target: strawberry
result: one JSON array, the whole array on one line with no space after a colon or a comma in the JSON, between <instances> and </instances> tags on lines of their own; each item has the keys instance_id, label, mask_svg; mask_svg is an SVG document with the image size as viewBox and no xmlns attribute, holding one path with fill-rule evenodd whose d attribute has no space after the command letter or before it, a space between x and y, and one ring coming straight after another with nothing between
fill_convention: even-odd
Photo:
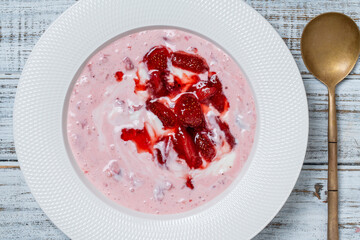
<instances>
[{"instance_id":1,"label":"strawberry","mask_svg":"<svg viewBox=\"0 0 360 240\"><path fill-rule=\"evenodd\" d=\"M195 135L195 144L197 149L200 153L203 158L208 162L211 162L215 156L216 154L215 146L209 138L208 135L208 133L204 132L200 132Z\"/></svg>"},{"instance_id":2,"label":"strawberry","mask_svg":"<svg viewBox=\"0 0 360 240\"><path fill-rule=\"evenodd\" d=\"M155 148L154 157L161 165L165 164L169 155L170 147L172 147L172 145L170 144L172 140L172 136L170 135L162 137L156 143L163 142L164 146L163 144L162 152L158 147Z\"/></svg>"},{"instance_id":3,"label":"strawberry","mask_svg":"<svg viewBox=\"0 0 360 240\"><path fill-rule=\"evenodd\" d=\"M175 107L175 112L179 118L183 126L188 127L195 127L204 125L204 118L201 106L197 99L193 94L189 93L184 93L186 94L181 95L179 99L177 101Z\"/></svg>"},{"instance_id":4,"label":"strawberry","mask_svg":"<svg viewBox=\"0 0 360 240\"><path fill-rule=\"evenodd\" d=\"M185 128L183 127L179 127L176 132L173 140L174 146L175 151L177 152L179 157L184 159L189 167L192 168L196 169L202 166L202 161L199 155L192 138Z\"/></svg>"},{"instance_id":5,"label":"strawberry","mask_svg":"<svg viewBox=\"0 0 360 240\"><path fill-rule=\"evenodd\" d=\"M120 82L124 79L123 78L124 73L120 71L116 72L115 75L116 81Z\"/></svg>"},{"instance_id":6,"label":"strawberry","mask_svg":"<svg viewBox=\"0 0 360 240\"><path fill-rule=\"evenodd\" d=\"M170 56L170 54L168 50L165 46L156 46L152 48L151 48L148 53L144 56L143 61L147 64L148 70L158 70L162 71L166 69L167 67L168 59Z\"/></svg>"},{"instance_id":7,"label":"strawberry","mask_svg":"<svg viewBox=\"0 0 360 240\"><path fill-rule=\"evenodd\" d=\"M155 154L154 152L155 157L159 163L163 165L164 163L165 165L166 159L164 159L160 150L156 148L155 149Z\"/></svg>"},{"instance_id":8,"label":"strawberry","mask_svg":"<svg viewBox=\"0 0 360 240\"><path fill-rule=\"evenodd\" d=\"M152 153L152 145L151 138L146 128L142 128L144 129L122 129L121 139L123 139L125 141L132 141L136 144L137 148L137 150L139 153L143 152L147 152Z\"/></svg>"},{"instance_id":9,"label":"strawberry","mask_svg":"<svg viewBox=\"0 0 360 240\"><path fill-rule=\"evenodd\" d=\"M208 86L210 87L214 87L220 92L222 92L222 84L219 79L215 72L211 72L209 77L208 80Z\"/></svg>"},{"instance_id":10,"label":"strawberry","mask_svg":"<svg viewBox=\"0 0 360 240\"><path fill-rule=\"evenodd\" d=\"M193 85L186 91L190 92L194 92L195 94L198 98L200 102L203 102L215 94L216 94L217 90L215 87L209 87L207 83L207 81L201 81L196 84Z\"/></svg>"},{"instance_id":11,"label":"strawberry","mask_svg":"<svg viewBox=\"0 0 360 240\"><path fill-rule=\"evenodd\" d=\"M229 107L229 103L225 95L221 92L222 93L217 93L209 98L209 101L219 113L222 113L226 111Z\"/></svg>"},{"instance_id":12,"label":"strawberry","mask_svg":"<svg viewBox=\"0 0 360 240\"><path fill-rule=\"evenodd\" d=\"M220 130L224 132L226 141L227 141L231 148L232 149L236 144L234 136L231 134L229 126L226 122L224 122L218 117L216 117L216 121L220 129Z\"/></svg>"},{"instance_id":13,"label":"strawberry","mask_svg":"<svg viewBox=\"0 0 360 240\"><path fill-rule=\"evenodd\" d=\"M166 78L167 73L165 72L161 72L154 70L150 75L150 79L146 83L147 88L151 96L156 98L169 95L168 94L168 92L166 88L165 83L167 81Z\"/></svg>"},{"instance_id":14,"label":"strawberry","mask_svg":"<svg viewBox=\"0 0 360 240\"><path fill-rule=\"evenodd\" d=\"M176 124L176 116L173 112L172 110L171 110L163 104L159 102L155 102L147 101L146 104L146 109L150 111L156 115L160 120L165 128L174 128Z\"/></svg>"},{"instance_id":15,"label":"strawberry","mask_svg":"<svg viewBox=\"0 0 360 240\"><path fill-rule=\"evenodd\" d=\"M187 53L183 51L178 51L173 53L172 54L171 58L172 64L173 66L199 74L200 73L204 73L209 70L209 67L205 59L198 55L194 54Z\"/></svg>"},{"instance_id":16,"label":"strawberry","mask_svg":"<svg viewBox=\"0 0 360 240\"><path fill-rule=\"evenodd\" d=\"M186 180L186 186L192 190L194 189L194 186L192 182L192 179L189 175Z\"/></svg>"},{"instance_id":17,"label":"strawberry","mask_svg":"<svg viewBox=\"0 0 360 240\"><path fill-rule=\"evenodd\" d=\"M169 94L167 95L171 97L170 98L176 97L177 94L181 93L182 86L180 85L181 81L178 77L174 76L174 81L173 83L166 81L165 84L166 89L168 92Z\"/></svg>"}]
</instances>

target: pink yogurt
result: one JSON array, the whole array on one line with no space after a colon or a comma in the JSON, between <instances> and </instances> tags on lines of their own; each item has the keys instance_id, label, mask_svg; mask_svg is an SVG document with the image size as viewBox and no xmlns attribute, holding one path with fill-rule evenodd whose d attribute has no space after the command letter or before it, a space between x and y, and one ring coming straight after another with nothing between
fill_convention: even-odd
<instances>
[{"instance_id":1,"label":"pink yogurt","mask_svg":"<svg viewBox=\"0 0 360 240\"><path fill-rule=\"evenodd\" d=\"M70 98L67 119L67 131L69 143L75 160L89 181L105 196L123 206L140 212L156 214L172 214L188 211L208 202L223 192L236 178L247 160L253 146L256 124L256 114L253 94L243 74L233 59L209 41L192 34L180 30L168 29L143 31L123 37L109 44L95 54L85 66L75 84ZM206 60L211 71L215 71L223 85L223 91L230 104L229 111L220 118L229 124L230 130L238 142L231 151L219 143L216 147L218 153L217 159L206 165L205 169L190 169L183 160L179 159L175 151L170 152L166 165L159 164L148 152L139 153L134 142L121 140L121 130L125 128L142 129L145 122L152 126L157 134L164 132L162 125L158 118L144 107L147 91L134 93L136 73L138 71L141 82L145 82L149 77L142 59L149 49L159 45L163 45L174 51L182 50L191 53L196 52ZM206 117L220 143L224 137L214 122L216 110L211 107ZM178 76L188 72L179 68L171 67L171 73ZM191 176L194 189L186 187L186 176ZM114 74L119 71L123 72L122 80L118 81Z\"/></svg>"}]
</instances>

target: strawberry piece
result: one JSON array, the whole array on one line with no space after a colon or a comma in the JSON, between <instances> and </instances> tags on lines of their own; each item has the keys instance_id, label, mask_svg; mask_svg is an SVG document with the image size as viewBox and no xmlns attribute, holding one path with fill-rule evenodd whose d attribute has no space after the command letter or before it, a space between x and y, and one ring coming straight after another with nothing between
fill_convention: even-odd
<instances>
[{"instance_id":1,"label":"strawberry piece","mask_svg":"<svg viewBox=\"0 0 360 240\"><path fill-rule=\"evenodd\" d=\"M226 97L223 93L216 93L216 94L210 97L209 100L210 102L219 113L222 113L226 111L229 107L230 106L228 101Z\"/></svg>"},{"instance_id":2,"label":"strawberry piece","mask_svg":"<svg viewBox=\"0 0 360 240\"><path fill-rule=\"evenodd\" d=\"M186 186L192 190L194 189L194 186L192 182L192 179L189 175L186 180Z\"/></svg>"},{"instance_id":3,"label":"strawberry piece","mask_svg":"<svg viewBox=\"0 0 360 240\"><path fill-rule=\"evenodd\" d=\"M177 101L175 107L175 112L184 126L189 127L195 127L204 125L204 118L201 106L197 99L193 94L189 93L184 93L186 94L181 95L179 99Z\"/></svg>"},{"instance_id":4,"label":"strawberry piece","mask_svg":"<svg viewBox=\"0 0 360 240\"><path fill-rule=\"evenodd\" d=\"M121 71L119 71L115 73L115 75L116 81L121 82L123 79L123 75L125 74Z\"/></svg>"},{"instance_id":5,"label":"strawberry piece","mask_svg":"<svg viewBox=\"0 0 360 240\"><path fill-rule=\"evenodd\" d=\"M143 61L147 64L148 70L165 70L167 67L168 59L170 56L170 54L168 50L165 46L156 46L152 48L151 48L148 53L144 56Z\"/></svg>"},{"instance_id":6,"label":"strawberry piece","mask_svg":"<svg viewBox=\"0 0 360 240\"><path fill-rule=\"evenodd\" d=\"M125 69L129 71L129 70L133 70L134 68L134 66L130 58L129 57L125 57L123 60L123 62L125 65Z\"/></svg>"},{"instance_id":7,"label":"strawberry piece","mask_svg":"<svg viewBox=\"0 0 360 240\"><path fill-rule=\"evenodd\" d=\"M122 129L121 139L125 141L133 141L137 147L137 151L140 153L143 152L147 152L152 153L152 143L151 138L146 128L142 128L144 129Z\"/></svg>"},{"instance_id":8,"label":"strawberry piece","mask_svg":"<svg viewBox=\"0 0 360 240\"><path fill-rule=\"evenodd\" d=\"M209 104L210 102L214 107L214 108L218 110L221 114L229 108L229 103L226 97L223 93L222 89L222 85L218 77L215 72L211 72L209 75L209 77L207 83L206 83L208 87L212 87L217 89L217 91L211 96L210 96L208 100L205 100L205 103Z\"/></svg>"},{"instance_id":9,"label":"strawberry piece","mask_svg":"<svg viewBox=\"0 0 360 240\"><path fill-rule=\"evenodd\" d=\"M170 148L172 148L171 142L172 140L172 136L168 135L168 136L161 137L157 142L157 143L162 142L164 143L162 150L157 147L155 148L154 157L161 165L164 165L166 162L169 155Z\"/></svg>"},{"instance_id":10,"label":"strawberry piece","mask_svg":"<svg viewBox=\"0 0 360 240\"><path fill-rule=\"evenodd\" d=\"M135 83L135 87L134 92L136 93L138 91L144 91L148 88L146 87L148 86L141 84L140 80L140 76L138 70L136 73L137 78L136 76L134 79L133 79Z\"/></svg>"},{"instance_id":11,"label":"strawberry piece","mask_svg":"<svg viewBox=\"0 0 360 240\"><path fill-rule=\"evenodd\" d=\"M146 105L146 109L150 111L156 115L160 120L165 128L174 128L176 124L176 115L174 114L172 110L171 110L163 104L159 102L153 102L147 101Z\"/></svg>"},{"instance_id":12,"label":"strawberry piece","mask_svg":"<svg viewBox=\"0 0 360 240\"><path fill-rule=\"evenodd\" d=\"M211 72L209 77L208 79L208 83L207 83L209 87L214 87L220 92L222 92L222 84L219 79L215 72Z\"/></svg>"},{"instance_id":13,"label":"strawberry piece","mask_svg":"<svg viewBox=\"0 0 360 240\"><path fill-rule=\"evenodd\" d=\"M150 75L150 79L146 84L148 90L151 96L156 98L169 95L168 94L168 92L164 83L166 82L166 77L167 73L165 72L153 71Z\"/></svg>"},{"instance_id":14,"label":"strawberry piece","mask_svg":"<svg viewBox=\"0 0 360 240\"><path fill-rule=\"evenodd\" d=\"M198 55L194 54L187 53L183 51L178 51L173 53L172 54L171 59L173 66L199 74L200 73L204 73L209 70L209 67L205 60L205 59Z\"/></svg>"},{"instance_id":15,"label":"strawberry piece","mask_svg":"<svg viewBox=\"0 0 360 240\"><path fill-rule=\"evenodd\" d=\"M218 90L214 87L209 87L206 81L201 81L196 84L193 85L186 91L190 92L194 92L198 98L200 102L203 102L212 96L215 95Z\"/></svg>"},{"instance_id":16,"label":"strawberry piece","mask_svg":"<svg viewBox=\"0 0 360 240\"><path fill-rule=\"evenodd\" d=\"M196 169L202 166L202 161L199 155L192 138L185 128L183 127L179 127L176 132L173 140L174 146L175 151L177 152L179 157L184 159L189 167L192 168Z\"/></svg>"},{"instance_id":17,"label":"strawberry piece","mask_svg":"<svg viewBox=\"0 0 360 240\"><path fill-rule=\"evenodd\" d=\"M174 81L175 82L171 83L167 81L165 83L166 90L168 91L168 96L171 98L176 97L177 94L181 93L182 87L180 83L181 83L181 81L178 77L174 76Z\"/></svg>"},{"instance_id":18,"label":"strawberry piece","mask_svg":"<svg viewBox=\"0 0 360 240\"><path fill-rule=\"evenodd\" d=\"M226 141L227 141L231 148L232 150L236 143L234 136L231 134L229 126L226 122L224 122L218 117L216 117L216 121L220 129L224 132Z\"/></svg>"},{"instance_id":19,"label":"strawberry piece","mask_svg":"<svg viewBox=\"0 0 360 240\"><path fill-rule=\"evenodd\" d=\"M160 150L156 148L155 150L155 154L153 155L155 155L158 162L163 165L164 163L165 165L166 159L164 159Z\"/></svg>"},{"instance_id":20,"label":"strawberry piece","mask_svg":"<svg viewBox=\"0 0 360 240\"><path fill-rule=\"evenodd\" d=\"M195 144L197 149L200 153L203 158L208 162L211 162L216 155L216 152L215 147L211 140L209 138L207 133L205 132L199 132L201 133L197 133L195 137Z\"/></svg>"}]
</instances>

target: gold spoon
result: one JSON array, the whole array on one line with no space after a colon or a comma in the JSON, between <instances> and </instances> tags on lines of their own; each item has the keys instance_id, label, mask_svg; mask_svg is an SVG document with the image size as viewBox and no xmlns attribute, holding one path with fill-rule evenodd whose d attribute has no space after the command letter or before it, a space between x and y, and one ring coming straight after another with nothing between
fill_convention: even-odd
<instances>
[{"instance_id":1,"label":"gold spoon","mask_svg":"<svg viewBox=\"0 0 360 240\"><path fill-rule=\"evenodd\" d=\"M337 128L335 94L335 87L340 82L350 73L356 63L359 56L360 48L360 35L359 30L356 24L352 19L345 15L339 13L332 12L322 14L311 20L304 29L301 40L301 51L304 63L310 72L328 88L328 102L329 106L328 111L328 229L327 234L329 240L339 240L338 223L338 190L337 167Z\"/></svg>"}]
</instances>

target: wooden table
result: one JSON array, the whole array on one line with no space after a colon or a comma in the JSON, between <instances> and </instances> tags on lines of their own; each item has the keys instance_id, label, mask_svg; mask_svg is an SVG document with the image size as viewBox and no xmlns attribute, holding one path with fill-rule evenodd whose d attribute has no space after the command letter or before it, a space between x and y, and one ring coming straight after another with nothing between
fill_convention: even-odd
<instances>
[{"instance_id":1,"label":"wooden table","mask_svg":"<svg viewBox=\"0 0 360 240\"><path fill-rule=\"evenodd\" d=\"M293 54L301 73L307 93L310 115L310 125L309 140L306 158L302 171L293 192L282 209L273 220L255 239L259 240L278 239L326 239L327 203L327 194L326 190L327 174L327 97L326 88L316 80L306 69L301 58L300 49L300 37L305 24L313 17L323 12L334 11L342 12L350 16L360 25L360 0L345 0L337 1L319 0L246 0L249 4L268 20L281 36ZM36 42L51 23L56 18L76 1L72 0L1 0L0 5L0 239L68 239L47 217L35 201L24 179L18 164L12 136L12 111L18 80L24 65ZM341 239L360 239L360 68L358 64L345 82L340 84L337 91L339 140L338 158L339 162L340 210L339 218Z\"/></svg>"}]
</instances>

